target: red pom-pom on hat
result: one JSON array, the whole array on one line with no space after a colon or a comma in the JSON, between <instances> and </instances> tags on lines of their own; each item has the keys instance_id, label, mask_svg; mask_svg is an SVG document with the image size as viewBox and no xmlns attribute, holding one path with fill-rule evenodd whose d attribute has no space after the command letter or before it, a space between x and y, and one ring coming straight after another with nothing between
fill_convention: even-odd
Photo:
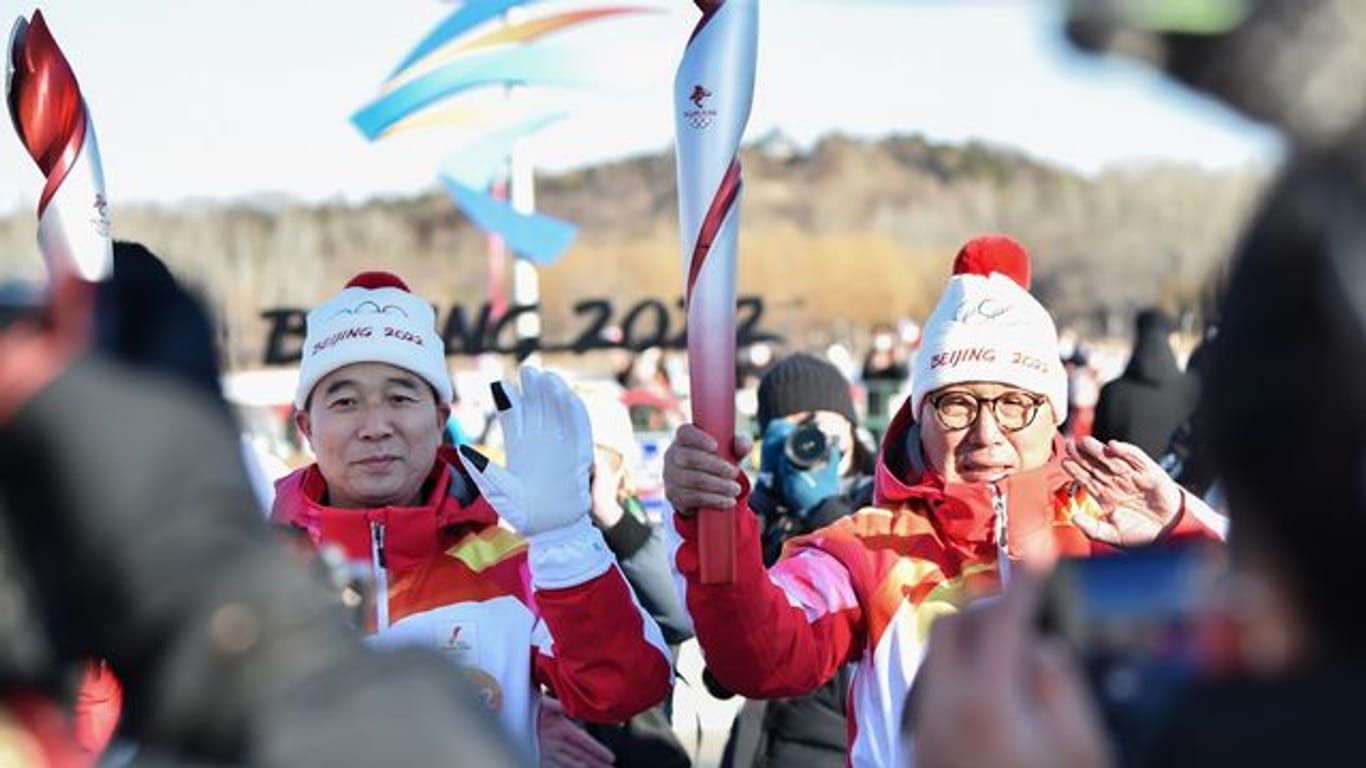
<instances>
[{"instance_id":1,"label":"red pom-pom on hat","mask_svg":"<svg viewBox=\"0 0 1366 768\"><path fill-rule=\"evenodd\" d=\"M406 292L411 292L408 286L402 279L392 273L383 271L368 271L357 274L346 284L345 288L359 287L372 290L382 288L396 288Z\"/></svg>"},{"instance_id":2,"label":"red pom-pom on hat","mask_svg":"<svg viewBox=\"0 0 1366 768\"><path fill-rule=\"evenodd\" d=\"M1008 276L1027 291L1031 286L1032 270L1030 258L1026 250L1017 240L1004 235L992 234L977 237L969 241L958 252L953 265L953 275L970 274L988 276L994 272Z\"/></svg>"}]
</instances>

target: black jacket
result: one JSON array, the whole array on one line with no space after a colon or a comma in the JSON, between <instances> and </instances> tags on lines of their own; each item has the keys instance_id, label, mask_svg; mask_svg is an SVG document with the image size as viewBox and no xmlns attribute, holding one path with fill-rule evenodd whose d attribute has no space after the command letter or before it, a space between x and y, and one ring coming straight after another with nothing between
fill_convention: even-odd
<instances>
[{"instance_id":1,"label":"black jacket","mask_svg":"<svg viewBox=\"0 0 1366 768\"><path fill-rule=\"evenodd\" d=\"M1366 696L1366 676L1359 670L1334 670L1274 680L1228 682L1197 687L1182 695L1163 718L1151 753L1122 756L1122 764L1181 768L1185 766L1328 766L1361 765L1366 756L1361 745L1361 702Z\"/></svg>"},{"instance_id":2,"label":"black jacket","mask_svg":"<svg viewBox=\"0 0 1366 768\"><path fill-rule=\"evenodd\" d=\"M737 716L721 762L722 768L842 768L847 764L847 698L854 667L846 665L828 682L809 695L796 698L746 702Z\"/></svg>"},{"instance_id":3,"label":"black jacket","mask_svg":"<svg viewBox=\"0 0 1366 768\"><path fill-rule=\"evenodd\" d=\"M1096 410L1093 435L1101 441L1116 439L1135 444L1156 460L1165 451L1173 434L1195 408L1198 395L1198 385L1180 370L1167 340L1169 328L1165 323L1143 324L1141 320L1132 356L1123 374L1102 388Z\"/></svg>"},{"instance_id":4,"label":"black jacket","mask_svg":"<svg viewBox=\"0 0 1366 768\"><path fill-rule=\"evenodd\" d=\"M0 649L11 650L14 637L40 640L46 654L0 654L5 669L30 678L34 659L56 664L88 658L106 658L125 686L123 734L179 760L262 766L525 765L446 660L428 652L372 653L346 628L322 585L266 527L241 463L239 441L226 406L171 379L91 359L70 367L0 427L0 512L3 573L24 573L26 627L42 626L42 632L21 634L0 620ZM15 606L12 582L0 587ZM15 681L13 672L0 682L0 693Z\"/></svg>"}]
</instances>

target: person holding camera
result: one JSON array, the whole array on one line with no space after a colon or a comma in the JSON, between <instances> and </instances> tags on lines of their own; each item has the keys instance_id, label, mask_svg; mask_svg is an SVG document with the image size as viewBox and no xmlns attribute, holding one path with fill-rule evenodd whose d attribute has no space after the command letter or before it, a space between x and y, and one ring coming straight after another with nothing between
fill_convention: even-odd
<instances>
[{"instance_id":1,"label":"person holding camera","mask_svg":"<svg viewBox=\"0 0 1366 768\"><path fill-rule=\"evenodd\" d=\"M831 364L808 353L794 353L777 362L760 380L757 395L757 422L761 437L760 461L751 508L761 519L765 565L775 563L786 539L820 529L871 502L873 458L859 439L849 381Z\"/></svg>"},{"instance_id":2,"label":"person holding camera","mask_svg":"<svg viewBox=\"0 0 1366 768\"><path fill-rule=\"evenodd\" d=\"M1066 444L1057 428L1067 413L1066 384L1053 321L1028 291L1031 263L1022 245L1005 236L983 236L960 249L949 284L927 323L912 379L912 395L888 429L875 475L874 505L787 544L782 560L766 571L744 481L737 468L718 456L715 441L694 426L681 427L665 459L665 481L679 539L674 563L686 580L685 600L711 671L721 686L753 698L792 696L812 692L850 662L858 664L850 692L850 765L889 766L903 763L901 724L905 696L916 676L933 619L1000 591L1021 563L1044 565L1061 556L1107 554L1154 541L1217 537L1200 519L1206 512L1137 447L1117 442ZM700 578L696 508L736 511L737 572L733 583L705 584Z\"/></svg>"},{"instance_id":3,"label":"person holding camera","mask_svg":"<svg viewBox=\"0 0 1366 768\"><path fill-rule=\"evenodd\" d=\"M855 413L848 380L829 362L804 352L785 356L765 373L759 382L757 419L762 438L759 470L751 504L760 524L765 566L777 561L786 540L821 529L867 504L872 499L872 457L857 437ZM723 759L722 766L844 766L847 749L846 697L853 668L847 666L810 695L778 700L747 702L737 716Z\"/></svg>"}]
</instances>

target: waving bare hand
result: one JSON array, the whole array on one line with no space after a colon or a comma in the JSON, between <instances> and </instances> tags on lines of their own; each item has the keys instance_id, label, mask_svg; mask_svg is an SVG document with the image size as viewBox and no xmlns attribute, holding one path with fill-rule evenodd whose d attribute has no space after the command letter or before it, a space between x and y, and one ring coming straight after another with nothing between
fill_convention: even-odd
<instances>
[{"instance_id":1,"label":"waving bare hand","mask_svg":"<svg viewBox=\"0 0 1366 768\"><path fill-rule=\"evenodd\" d=\"M1068 443L1062 467L1080 483L1099 505L1104 514L1098 518L1082 514L1073 517L1073 523L1093 540L1117 546L1136 546L1150 543L1159 537L1177 517L1181 510L1182 496L1180 489L1161 467L1136 446L1118 441L1103 443L1090 436L1080 441Z\"/></svg>"}]
</instances>

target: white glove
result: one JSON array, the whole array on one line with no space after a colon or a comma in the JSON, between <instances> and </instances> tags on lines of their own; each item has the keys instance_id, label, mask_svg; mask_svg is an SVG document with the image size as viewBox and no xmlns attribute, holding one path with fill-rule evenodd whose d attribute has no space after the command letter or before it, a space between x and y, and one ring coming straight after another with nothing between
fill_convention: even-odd
<instances>
[{"instance_id":1,"label":"white glove","mask_svg":"<svg viewBox=\"0 0 1366 768\"><path fill-rule=\"evenodd\" d=\"M470 475L495 511L529 541L529 560L534 582L540 587L559 588L580 584L605 572L614 560L604 540L590 520L590 474L594 459L591 429L586 410L580 400L557 375L525 366L520 369L521 392L498 381L492 387L506 450L506 468L500 467L466 445L461 447Z\"/></svg>"}]
</instances>

